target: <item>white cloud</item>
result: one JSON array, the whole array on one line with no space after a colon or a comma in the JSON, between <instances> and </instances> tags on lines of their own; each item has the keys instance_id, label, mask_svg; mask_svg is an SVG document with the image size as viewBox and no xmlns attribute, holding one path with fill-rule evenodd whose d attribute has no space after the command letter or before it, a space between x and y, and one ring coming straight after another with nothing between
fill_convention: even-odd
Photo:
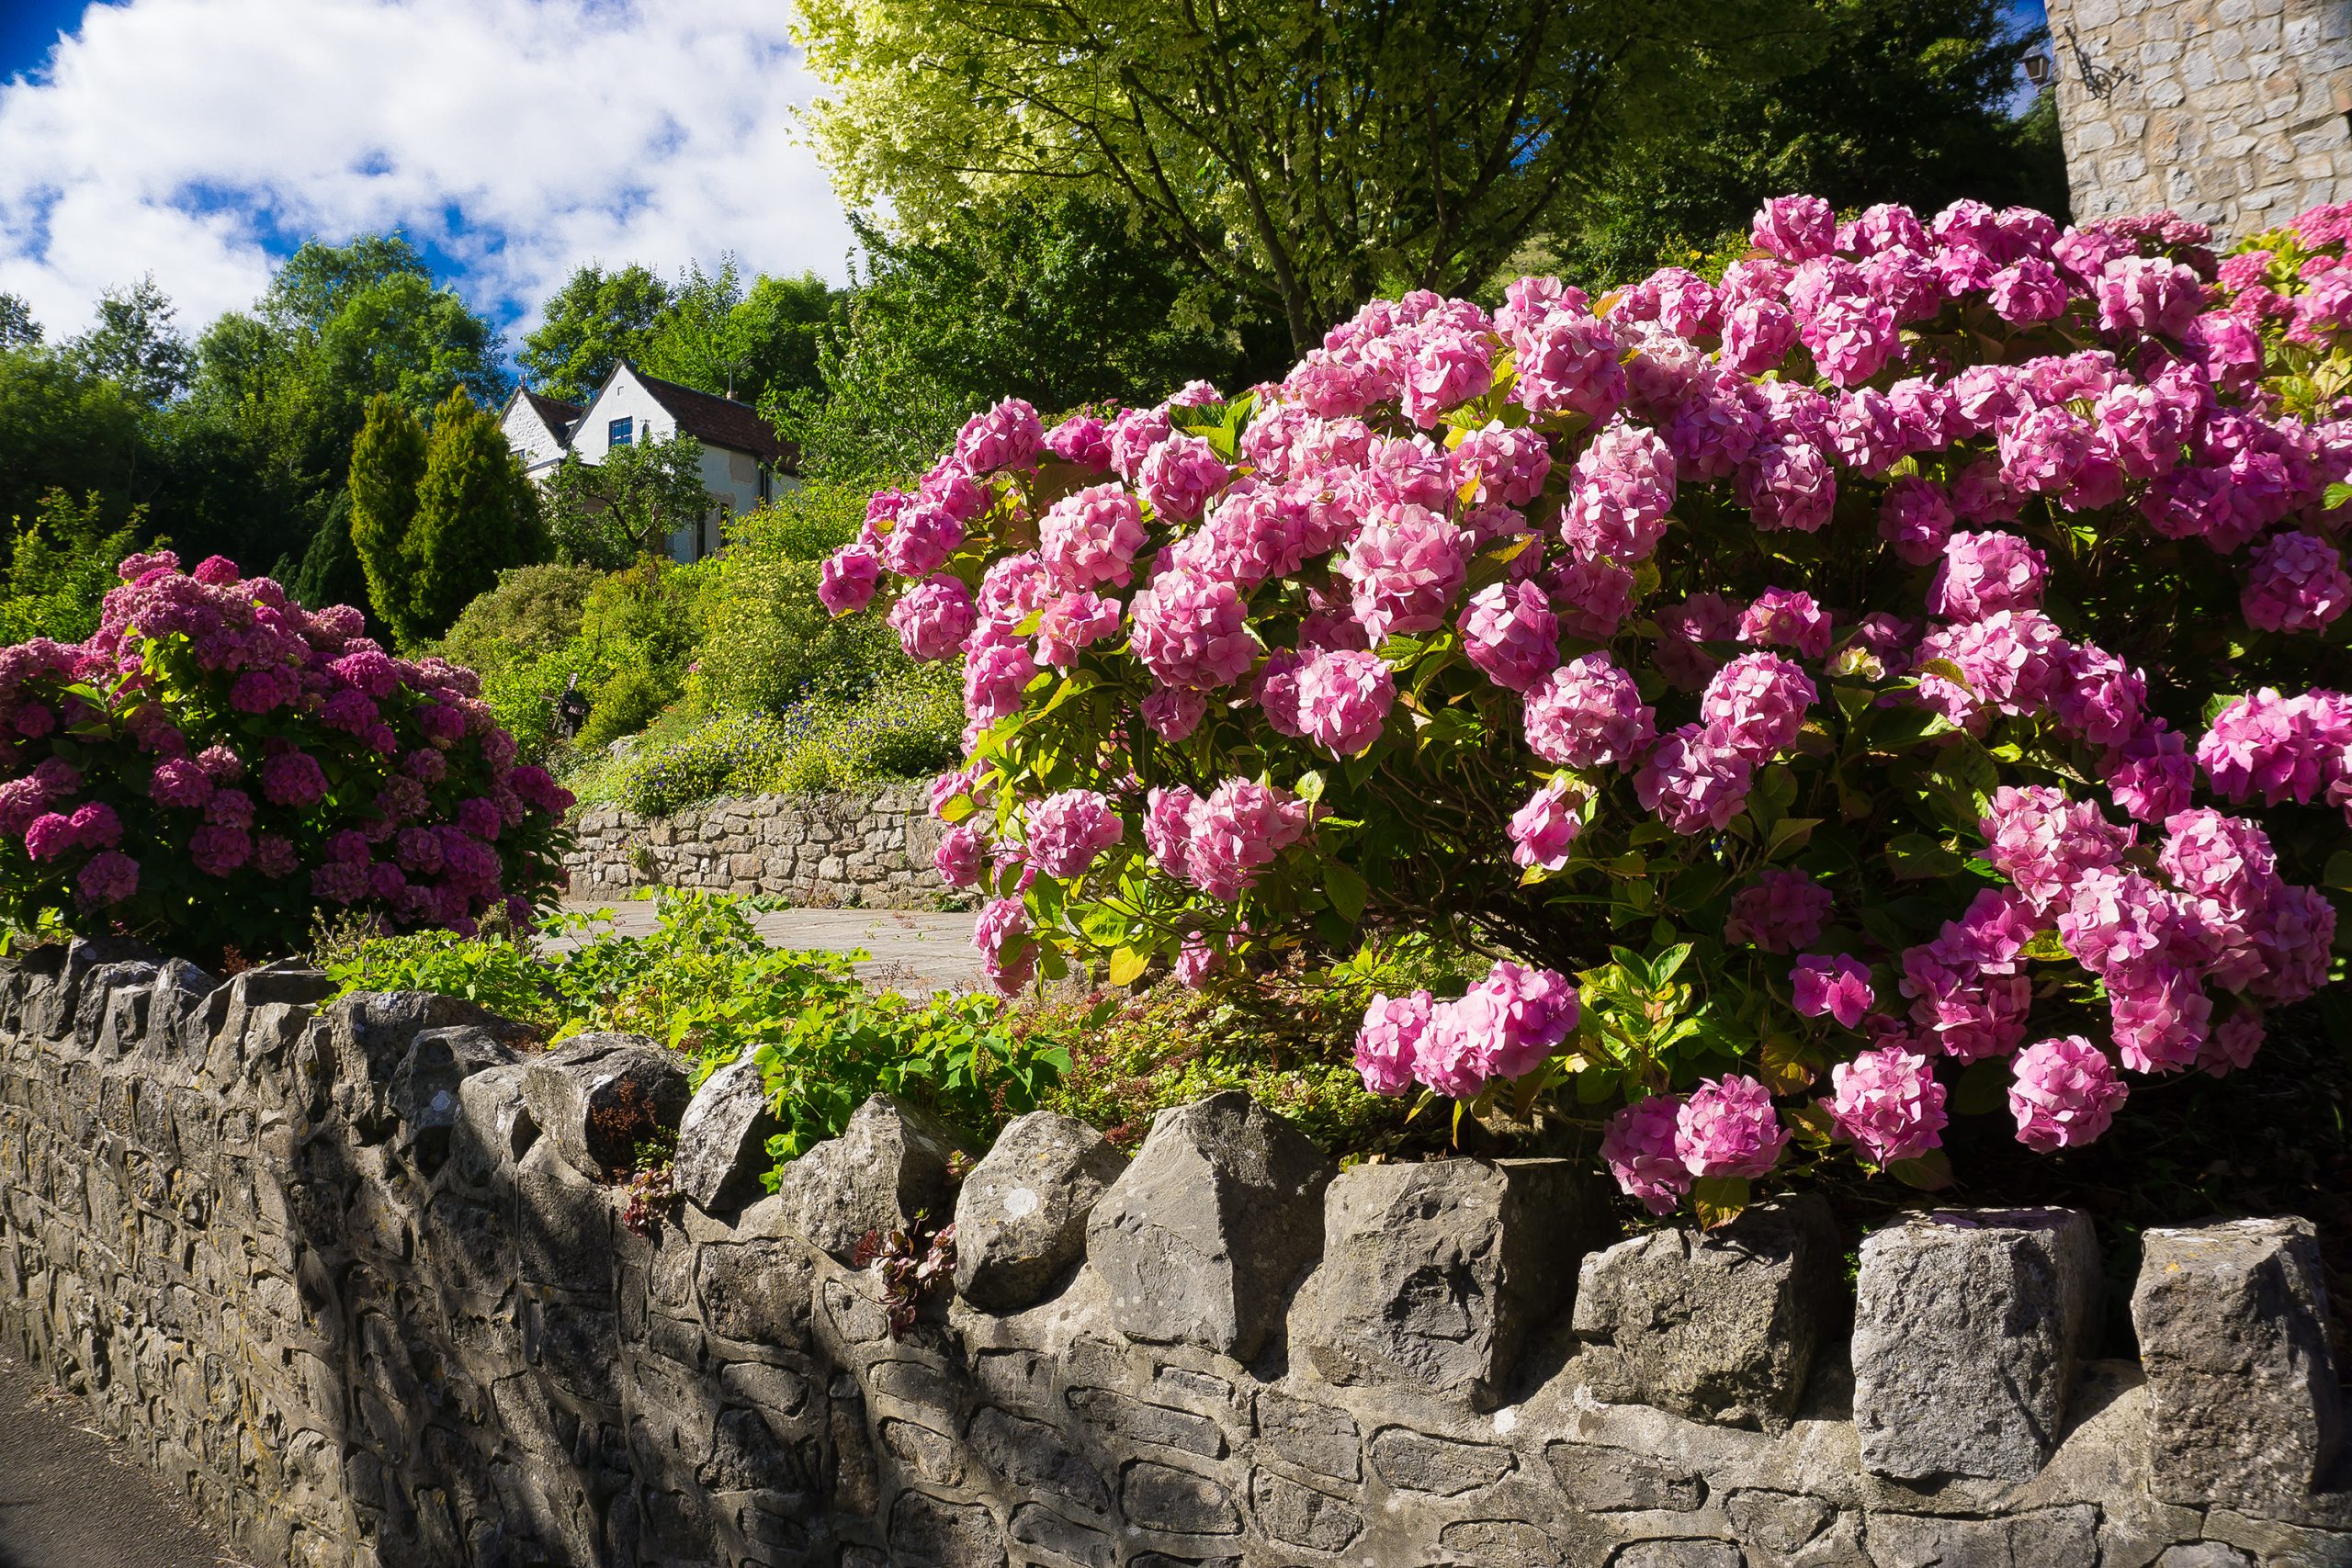
<instances>
[{"instance_id":1,"label":"white cloud","mask_svg":"<svg viewBox=\"0 0 2352 1568\"><path fill-rule=\"evenodd\" d=\"M311 233L333 240L396 226L454 258L469 301L499 316L528 312L581 262L643 262L664 273L732 249L750 270L820 273L839 282L852 238L822 169L796 135L793 110L814 88L788 40L786 0L131 0L91 8L40 76L0 85L0 288L23 294L55 336L79 328L99 291L152 271L191 329L262 291L275 249Z\"/></svg>"}]
</instances>

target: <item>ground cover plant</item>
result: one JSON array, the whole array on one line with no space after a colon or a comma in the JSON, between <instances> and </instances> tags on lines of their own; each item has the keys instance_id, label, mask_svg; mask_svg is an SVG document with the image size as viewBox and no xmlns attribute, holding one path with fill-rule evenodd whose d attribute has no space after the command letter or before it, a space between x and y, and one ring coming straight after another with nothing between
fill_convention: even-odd
<instances>
[{"instance_id":1,"label":"ground cover plant","mask_svg":"<svg viewBox=\"0 0 2352 1568\"><path fill-rule=\"evenodd\" d=\"M1751 251L1711 282L1675 266L1596 300L1558 279L1521 279L1496 312L1425 293L1370 304L1274 385L1046 426L1017 400L975 418L916 488L876 494L863 536L829 561L821 589L835 612L884 611L910 657L961 662L967 763L934 785L947 880L984 891L976 941L1003 989L1085 963L1115 985L1169 967L1196 984L1419 929L1494 958L1466 990L1378 995L1361 1017L1356 1066L1374 1093L1453 1100L1456 1113L1607 1118L1601 1154L1624 1188L1657 1213L1736 1213L1758 1182L1849 1159L1928 1187L1951 1179L1942 1134L1952 1114L2005 1105L2021 1144L2042 1154L2096 1142L2140 1083L2249 1066L2273 1009L2313 997L2341 967L2330 887L2352 886L2352 698L2344 694L2346 500L2352 273L2338 269L2352 209L2319 209L2223 261L2201 226L2165 216L2064 229L2041 213L1959 201L1929 220L1888 205L1841 221L1822 200L1790 196L1757 214Z\"/></svg>"},{"instance_id":2,"label":"ground cover plant","mask_svg":"<svg viewBox=\"0 0 2352 1568\"><path fill-rule=\"evenodd\" d=\"M356 610L304 611L270 578L246 579L218 556L186 572L169 551L126 558L93 634L79 645L38 638L0 651L0 897L16 929L132 933L186 956L261 958L299 946L320 908L350 909L395 927L440 926L465 932L488 912L524 919L560 885L561 816L572 802L543 769L517 762L514 740L495 721L471 672L437 660L397 660L362 636Z\"/></svg>"},{"instance_id":3,"label":"ground cover plant","mask_svg":"<svg viewBox=\"0 0 2352 1568\"><path fill-rule=\"evenodd\" d=\"M999 998L964 992L911 997L863 985L852 966L862 955L770 948L752 919L781 901L664 890L650 933L621 934L604 913L568 912L471 938L445 931L398 935L349 927L321 932L312 953L344 994L420 989L464 998L530 1029L549 1044L588 1031L643 1033L690 1059L695 1082L749 1054L758 1062L782 1129L769 1145L779 1166L843 1129L858 1106L877 1091L904 1096L983 1138L1040 1103L1071 1068L1067 1043L1091 1015L1077 1015L1052 1027L1015 1022Z\"/></svg>"}]
</instances>

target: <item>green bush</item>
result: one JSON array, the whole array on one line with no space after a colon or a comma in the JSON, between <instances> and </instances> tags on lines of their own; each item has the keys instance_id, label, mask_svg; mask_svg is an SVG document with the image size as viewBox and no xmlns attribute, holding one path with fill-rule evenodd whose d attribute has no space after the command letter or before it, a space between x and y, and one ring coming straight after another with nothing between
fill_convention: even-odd
<instances>
[{"instance_id":1,"label":"green bush","mask_svg":"<svg viewBox=\"0 0 2352 1568\"><path fill-rule=\"evenodd\" d=\"M731 547L783 560L816 562L854 539L864 522L870 486L818 480L781 491L770 503L732 519L727 530Z\"/></svg>"},{"instance_id":2,"label":"green bush","mask_svg":"<svg viewBox=\"0 0 2352 1568\"><path fill-rule=\"evenodd\" d=\"M595 750L644 728L674 696L676 689L657 671L640 668L627 668L615 672L598 687L588 716L577 739L581 746Z\"/></svg>"},{"instance_id":3,"label":"green bush","mask_svg":"<svg viewBox=\"0 0 2352 1568\"><path fill-rule=\"evenodd\" d=\"M531 933L463 941L446 934L332 942L317 954L342 994L413 988L467 998L557 1041L589 1031L617 1030L647 1034L693 1059L695 1080L754 1051L783 1131L769 1145L781 1163L842 1131L857 1106L876 1091L899 1095L928 1107L973 1136L989 1137L1012 1117L1034 1109L1070 1066L1059 1037L1034 1024L1014 1029L1003 1003L973 994L914 998L866 990L851 974L855 955L770 949L752 923L769 902L689 892L664 892L651 933L626 937L596 917L558 916ZM577 945L559 952L546 939L569 934Z\"/></svg>"},{"instance_id":4,"label":"green bush","mask_svg":"<svg viewBox=\"0 0 2352 1568\"><path fill-rule=\"evenodd\" d=\"M740 547L714 562L718 573L705 598L696 659L700 701L715 711L778 714L805 698L821 695L847 696L865 691L887 672L910 668L892 634L876 617L831 617L814 597L820 570L816 564Z\"/></svg>"}]
</instances>

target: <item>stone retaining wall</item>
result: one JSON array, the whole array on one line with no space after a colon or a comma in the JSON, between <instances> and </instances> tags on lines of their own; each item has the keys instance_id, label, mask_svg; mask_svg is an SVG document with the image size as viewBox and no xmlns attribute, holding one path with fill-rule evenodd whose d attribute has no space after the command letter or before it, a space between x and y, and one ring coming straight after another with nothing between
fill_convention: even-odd
<instances>
[{"instance_id":1,"label":"stone retaining wall","mask_svg":"<svg viewBox=\"0 0 2352 1568\"><path fill-rule=\"evenodd\" d=\"M2139 1359L2099 1359L2097 1251L2086 1222L2064 1211L1912 1216L1861 1241L1858 1288L1826 1209L1804 1201L1758 1210L1710 1238L1669 1229L1614 1241L1610 1206L1587 1174L1549 1160L1334 1167L1290 1126L1236 1094L1163 1113L1132 1163L1076 1122L1025 1117L953 1189L954 1134L881 1099L762 1196L763 1105L749 1066L722 1068L690 1100L675 1057L622 1035L519 1055L496 1021L448 998L368 995L322 1010L322 978L293 968L250 970L226 984L122 944L80 942L0 965L0 1331L266 1564L515 1568L544 1564L1124 1568L2137 1568L2352 1562L2352 1498L2341 1488L2342 1413L2309 1227L2273 1220L2151 1234L2133 1307ZM861 1235L927 1210L957 1222L956 1289L895 1337L875 1270L847 1266ZM674 1122L680 1203L649 1240L631 1233L608 1163Z\"/></svg>"},{"instance_id":2,"label":"stone retaining wall","mask_svg":"<svg viewBox=\"0 0 2352 1568\"><path fill-rule=\"evenodd\" d=\"M667 818L641 818L611 805L587 809L574 822L578 843L566 861L574 898L602 898L644 886L668 886L726 893L782 895L806 907L910 908L957 907L932 864L942 828L928 813L926 790L920 784L898 784L818 795L722 797Z\"/></svg>"}]
</instances>

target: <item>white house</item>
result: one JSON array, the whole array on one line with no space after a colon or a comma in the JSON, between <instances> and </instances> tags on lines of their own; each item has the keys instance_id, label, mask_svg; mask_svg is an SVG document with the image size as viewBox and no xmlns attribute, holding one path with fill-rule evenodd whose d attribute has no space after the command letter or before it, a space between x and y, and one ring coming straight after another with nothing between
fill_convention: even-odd
<instances>
[{"instance_id":1,"label":"white house","mask_svg":"<svg viewBox=\"0 0 2352 1568\"><path fill-rule=\"evenodd\" d=\"M646 375L625 361L616 367L584 409L519 389L502 415L502 427L530 478L542 483L567 452L596 465L615 447L685 434L702 444L703 480L715 504L699 527L680 528L670 536L668 553L681 563L698 559L720 548L725 520L770 500L780 489L797 487L797 454L752 406Z\"/></svg>"}]
</instances>

